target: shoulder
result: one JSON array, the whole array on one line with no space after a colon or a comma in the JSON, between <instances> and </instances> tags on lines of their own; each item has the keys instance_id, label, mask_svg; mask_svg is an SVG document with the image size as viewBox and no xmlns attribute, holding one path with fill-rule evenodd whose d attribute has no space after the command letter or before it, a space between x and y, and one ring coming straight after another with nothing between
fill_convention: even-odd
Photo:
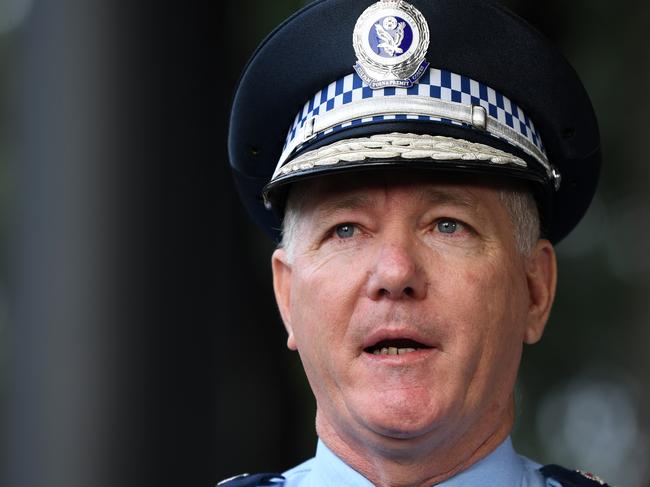
<instances>
[{"instance_id":1,"label":"shoulder","mask_svg":"<svg viewBox=\"0 0 650 487\"><path fill-rule=\"evenodd\" d=\"M540 468L538 471L545 479L547 487L611 487L607 483L595 475L577 470L570 470L557 465L547 465ZM295 477L300 477L306 472L304 464L290 470L284 474L274 473L242 474L223 480L216 485L219 487L287 487Z\"/></svg>"},{"instance_id":2,"label":"shoulder","mask_svg":"<svg viewBox=\"0 0 650 487\"><path fill-rule=\"evenodd\" d=\"M245 473L223 480L216 485L220 487L296 487L300 485L301 481L311 470L314 459L310 459L295 467L281 474L277 473L263 473L251 474Z\"/></svg>"},{"instance_id":3,"label":"shoulder","mask_svg":"<svg viewBox=\"0 0 650 487\"><path fill-rule=\"evenodd\" d=\"M285 482L285 478L281 474L275 473L261 473L255 474L243 473L223 480L216 484L219 487L249 487L272 486L283 486Z\"/></svg>"},{"instance_id":4,"label":"shoulder","mask_svg":"<svg viewBox=\"0 0 650 487\"><path fill-rule=\"evenodd\" d=\"M552 464L541 467L539 471L546 480L546 485L549 487L609 487L607 483L592 473L582 472L578 470L570 470L557 465Z\"/></svg>"}]
</instances>

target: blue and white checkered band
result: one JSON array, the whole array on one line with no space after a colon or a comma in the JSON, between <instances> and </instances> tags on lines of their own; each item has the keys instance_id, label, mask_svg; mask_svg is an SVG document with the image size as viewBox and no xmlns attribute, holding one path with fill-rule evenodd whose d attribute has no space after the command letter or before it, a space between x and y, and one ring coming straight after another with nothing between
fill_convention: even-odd
<instances>
[{"instance_id":1,"label":"blue and white checkered band","mask_svg":"<svg viewBox=\"0 0 650 487\"><path fill-rule=\"evenodd\" d=\"M554 177L552 168L548 161L542 141L533 122L519 106L507 97L482 83L445 70L430 68L418 84L408 89L391 87L377 90L370 89L355 72L334 82L314 95L297 115L289 131L274 177L293 154L307 143L312 143L330 134L358 125L398 120L413 120L456 125L472 130L478 130L502 140L532 157L544 167L550 179Z\"/></svg>"}]
</instances>

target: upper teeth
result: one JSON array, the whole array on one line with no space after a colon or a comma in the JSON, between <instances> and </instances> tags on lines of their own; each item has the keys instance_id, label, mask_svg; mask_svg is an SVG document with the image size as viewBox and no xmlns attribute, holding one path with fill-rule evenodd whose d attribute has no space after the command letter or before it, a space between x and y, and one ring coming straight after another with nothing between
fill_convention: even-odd
<instances>
[{"instance_id":1,"label":"upper teeth","mask_svg":"<svg viewBox=\"0 0 650 487\"><path fill-rule=\"evenodd\" d=\"M407 348L387 347L382 348L374 350L372 354L379 355L392 355L405 354L411 352L413 352L417 349L413 348Z\"/></svg>"}]
</instances>

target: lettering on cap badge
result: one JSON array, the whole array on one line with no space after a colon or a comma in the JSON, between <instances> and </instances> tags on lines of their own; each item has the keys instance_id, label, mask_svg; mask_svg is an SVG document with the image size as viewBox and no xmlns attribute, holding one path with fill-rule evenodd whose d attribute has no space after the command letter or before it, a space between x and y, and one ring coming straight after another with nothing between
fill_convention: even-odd
<instances>
[{"instance_id":1,"label":"lettering on cap badge","mask_svg":"<svg viewBox=\"0 0 650 487\"><path fill-rule=\"evenodd\" d=\"M365 10L358 19L353 32L353 46L358 60L354 67L360 77L373 89L388 87L399 87L408 88L414 85L428 69L429 65L425 58L429 44L429 29L425 18L415 7L401 0L381 0Z\"/></svg>"}]
</instances>

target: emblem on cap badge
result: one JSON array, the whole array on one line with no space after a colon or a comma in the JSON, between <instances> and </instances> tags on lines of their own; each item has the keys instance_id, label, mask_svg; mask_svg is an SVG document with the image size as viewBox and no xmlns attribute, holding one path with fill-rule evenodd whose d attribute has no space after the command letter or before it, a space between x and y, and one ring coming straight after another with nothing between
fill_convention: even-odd
<instances>
[{"instance_id":1,"label":"emblem on cap badge","mask_svg":"<svg viewBox=\"0 0 650 487\"><path fill-rule=\"evenodd\" d=\"M429 66L425 58L429 44L429 29L425 18L415 7L401 0L381 0L365 10L358 19L353 32L353 46L358 60L354 67L360 77L373 89L388 87L411 87L421 78Z\"/></svg>"}]
</instances>

